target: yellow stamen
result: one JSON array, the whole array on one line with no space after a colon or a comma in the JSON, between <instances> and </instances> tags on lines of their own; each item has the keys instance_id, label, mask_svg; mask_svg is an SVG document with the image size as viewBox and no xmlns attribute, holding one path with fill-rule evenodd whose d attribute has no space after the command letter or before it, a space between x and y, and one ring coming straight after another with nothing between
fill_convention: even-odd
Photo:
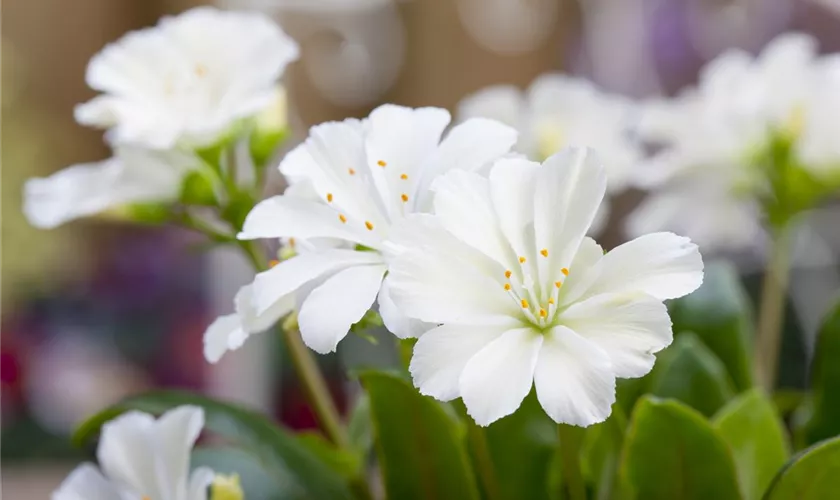
<instances>
[{"instance_id":1,"label":"yellow stamen","mask_svg":"<svg viewBox=\"0 0 840 500\"><path fill-rule=\"evenodd\" d=\"M547 313L545 309L541 308L540 308L539 312L539 316L543 318L547 317Z\"/></svg>"},{"instance_id":2,"label":"yellow stamen","mask_svg":"<svg viewBox=\"0 0 840 500\"><path fill-rule=\"evenodd\" d=\"M557 281L554 283L555 287L559 289L561 287L562 283L563 282Z\"/></svg>"},{"instance_id":3,"label":"yellow stamen","mask_svg":"<svg viewBox=\"0 0 840 500\"><path fill-rule=\"evenodd\" d=\"M404 202L408 202L409 198L407 194L403 193L401 196L402 201Z\"/></svg>"},{"instance_id":4,"label":"yellow stamen","mask_svg":"<svg viewBox=\"0 0 840 500\"><path fill-rule=\"evenodd\" d=\"M381 160L379 160L376 164L383 168L387 166L387 163L385 161Z\"/></svg>"},{"instance_id":5,"label":"yellow stamen","mask_svg":"<svg viewBox=\"0 0 840 500\"><path fill-rule=\"evenodd\" d=\"M510 291L511 289L511 285L508 283L507 282L504 286L504 290L506 291Z\"/></svg>"},{"instance_id":6,"label":"yellow stamen","mask_svg":"<svg viewBox=\"0 0 840 500\"><path fill-rule=\"evenodd\" d=\"M526 262L526 258L524 256L520 256L519 258L519 262L522 264L524 264Z\"/></svg>"},{"instance_id":7,"label":"yellow stamen","mask_svg":"<svg viewBox=\"0 0 840 500\"><path fill-rule=\"evenodd\" d=\"M566 276L570 275L569 274L569 270L566 268L562 268L561 271L562 274Z\"/></svg>"},{"instance_id":8,"label":"yellow stamen","mask_svg":"<svg viewBox=\"0 0 840 500\"><path fill-rule=\"evenodd\" d=\"M545 249L540 250L540 254L544 257L548 257L548 250L544 248Z\"/></svg>"},{"instance_id":9,"label":"yellow stamen","mask_svg":"<svg viewBox=\"0 0 840 500\"><path fill-rule=\"evenodd\" d=\"M373 225L370 221L365 221L365 225L368 230L373 230L374 226Z\"/></svg>"},{"instance_id":10,"label":"yellow stamen","mask_svg":"<svg viewBox=\"0 0 840 500\"><path fill-rule=\"evenodd\" d=\"M272 268L280 263L280 261L275 259L273 259L269 261L269 267Z\"/></svg>"},{"instance_id":11,"label":"yellow stamen","mask_svg":"<svg viewBox=\"0 0 840 500\"><path fill-rule=\"evenodd\" d=\"M206 75L207 73L207 67L202 64L198 64L195 68L195 73L198 77L202 77Z\"/></svg>"},{"instance_id":12,"label":"yellow stamen","mask_svg":"<svg viewBox=\"0 0 840 500\"><path fill-rule=\"evenodd\" d=\"M526 299L522 299L521 301L521 305L523 309L527 309L529 306L529 305Z\"/></svg>"},{"instance_id":13,"label":"yellow stamen","mask_svg":"<svg viewBox=\"0 0 840 500\"><path fill-rule=\"evenodd\" d=\"M404 173L402 175L401 173L400 179L404 180L408 180L408 175Z\"/></svg>"},{"instance_id":14,"label":"yellow stamen","mask_svg":"<svg viewBox=\"0 0 840 500\"><path fill-rule=\"evenodd\" d=\"M296 245L296 241L294 237L290 237L288 241L290 246L293 247Z\"/></svg>"},{"instance_id":15,"label":"yellow stamen","mask_svg":"<svg viewBox=\"0 0 840 500\"><path fill-rule=\"evenodd\" d=\"M509 279L511 277L512 273L510 270L506 270L504 274L507 279Z\"/></svg>"},{"instance_id":16,"label":"yellow stamen","mask_svg":"<svg viewBox=\"0 0 840 500\"><path fill-rule=\"evenodd\" d=\"M339 218L342 223L346 223L347 222L347 218L342 214L339 214Z\"/></svg>"},{"instance_id":17,"label":"yellow stamen","mask_svg":"<svg viewBox=\"0 0 840 500\"><path fill-rule=\"evenodd\" d=\"M350 175L355 175L356 171L352 168L350 168L349 167L348 172Z\"/></svg>"},{"instance_id":18,"label":"yellow stamen","mask_svg":"<svg viewBox=\"0 0 840 500\"><path fill-rule=\"evenodd\" d=\"M548 301L549 304L553 305L555 302L554 298L552 297L553 298L549 298Z\"/></svg>"},{"instance_id":19,"label":"yellow stamen","mask_svg":"<svg viewBox=\"0 0 840 500\"><path fill-rule=\"evenodd\" d=\"M331 193L327 193L326 198L328 202L332 202L333 200L333 194Z\"/></svg>"}]
</instances>

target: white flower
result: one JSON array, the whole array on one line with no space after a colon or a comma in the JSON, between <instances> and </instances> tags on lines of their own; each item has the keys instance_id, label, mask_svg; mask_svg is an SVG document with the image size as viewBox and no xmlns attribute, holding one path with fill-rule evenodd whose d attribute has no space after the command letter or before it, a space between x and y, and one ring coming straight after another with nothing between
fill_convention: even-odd
<instances>
[{"instance_id":1,"label":"white flower","mask_svg":"<svg viewBox=\"0 0 840 500\"><path fill-rule=\"evenodd\" d=\"M88 85L103 94L76 108L76 118L80 123L110 129L110 138L117 143L137 143L151 148L168 149L180 143L197 146L213 143L238 120L254 115L270 104L275 96L275 85L286 65L298 57L299 47L268 17L256 13L226 12L207 7L191 9L176 17L164 17L157 26L129 33L97 54L89 64L86 77Z\"/></svg>"},{"instance_id":2,"label":"white flower","mask_svg":"<svg viewBox=\"0 0 840 500\"><path fill-rule=\"evenodd\" d=\"M374 110L368 119L326 123L311 128L309 139L288 154L280 166L281 172L303 188L297 193L273 197L258 204L247 217L240 239L290 238L311 243L308 250L256 276L255 281L236 296L237 315L221 318L205 334L205 351L210 362L242 343L247 334L263 331L297 307L300 331L305 344L319 353L333 352L352 324L359 321L377 299L385 325L398 336L415 335L426 326L403 317L392 303L387 282L382 282L388 266L382 251L393 226L401 222L408 213L428 211L432 205L428 187L436 176L454 169L477 170L508 152L517 139L515 130L491 120L475 118L453 128L442 141L441 136L451 118L447 111L437 108L409 108L385 104ZM310 199L313 192L317 194L318 200Z\"/></svg>"},{"instance_id":3,"label":"white flower","mask_svg":"<svg viewBox=\"0 0 840 500\"><path fill-rule=\"evenodd\" d=\"M541 161L567 146L590 147L598 151L607 172L609 194L616 194L626 189L632 182L633 169L641 158L641 152L630 132L630 126L636 112L635 106L631 101L620 96L605 94L588 81L558 74L546 74L536 79L525 94L512 86L495 86L484 89L463 100L458 108L461 118L480 116L496 119L517 128L520 133L518 149L530 159ZM599 232L608 215L606 202L596 218L594 233Z\"/></svg>"},{"instance_id":4,"label":"white flower","mask_svg":"<svg viewBox=\"0 0 840 500\"><path fill-rule=\"evenodd\" d=\"M193 155L177 151L156 151L130 146L120 146L115 149L114 157L100 162L76 165L62 170L46 178L32 178L25 183L23 210L30 223L39 228L53 228L76 218L93 215L125 204L147 202L168 202L178 200L183 177L191 170L199 167L201 161Z\"/></svg>"},{"instance_id":5,"label":"white flower","mask_svg":"<svg viewBox=\"0 0 840 500\"><path fill-rule=\"evenodd\" d=\"M804 167L820 175L829 168L840 166L840 150L835 139L833 122L840 112L840 99L837 95L840 73L837 59L817 59L815 39L803 34L785 34L772 41L757 58L738 50L727 51L702 70L698 88L688 90L672 101L654 101L647 106L640 124L640 135L663 148L650 160L641 165L637 180L654 191L628 219L628 230L632 235L665 229L685 233L704 248L739 249L762 246L765 238L757 195L767 188L767 182L754 160L774 139L782 137L792 141L793 154Z\"/></svg>"},{"instance_id":6,"label":"white flower","mask_svg":"<svg viewBox=\"0 0 840 500\"><path fill-rule=\"evenodd\" d=\"M409 317L440 326L423 333L415 347L409 371L421 393L446 401L460 397L477 423L484 426L515 411L535 384L538 399L549 416L557 422L586 426L608 418L615 398L615 379L641 377L652 369L655 353L672 343L671 322L662 300L686 295L701 285L703 264L696 245L671 233L653 233L624 244L606 253L586 233L605 192L605 173L587 149L571 148L549 158L542 165L517 158L497 160L488 178L456 170L436 180L433 215L416 215L391 239L398 252L389 269L390 292L397 306Z\"/></svg>"},{"instance_id":7,"label":"white flower","mask_svg":"<svg viewBox=\"0 0 840 500\"><path fill-rule=\"evenodd\" d=\"M207 488L213 480L214 474L209 468L197 468L190 474L190 452L204 425L204 414L201 408L190 406L182 406L167 412L156 420L149 414L133 411L122 415L104 425L97 452L98 466L88 463L78 466L52 495L51 500L207 500Z\"/></svg>"}]
</instances>

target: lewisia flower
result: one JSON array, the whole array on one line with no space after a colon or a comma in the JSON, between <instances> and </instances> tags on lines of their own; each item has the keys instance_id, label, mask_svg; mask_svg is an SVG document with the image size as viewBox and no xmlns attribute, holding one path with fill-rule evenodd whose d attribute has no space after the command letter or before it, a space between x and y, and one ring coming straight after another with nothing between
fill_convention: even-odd
<instances>
[{"instance_id":1,"label":"lewisia flower","mask_svg":"<svg viewBox=\"0 0 840 500\"><path fill-rule=\"evenodd\" d=\"M330 353L377 300L386 327L399 336L408 336L424 326L403 317L391 300L387 282L382 282L389 265L382 251L392 229L410 213L427 211L432 207L428 187L437 176L451 170L476 171L508 152L516 141L516 131L492 120L475 118L454 127L442 141L440 137L451 119L448 111L437 108L409 108L383 104L364 121L352 119L313 126L308 139L285 157L279 170L294 182L295 193L272 197L258 204L247 217L239 239L290 238L308 244L307 250L257 275L253 283L240 290L236 300L237 314L220 318L205 333L205 356L213 362L227 350L240 346L249 333L262 331L299 306L297 319L304 342L318 353Z\"/></svg>"},{"instance_id":2,"label":"lewisia flower","mask_svg":"<svg viewBox=\"0 0 840 500\"><path fill-rule=\"evenodd\" d=\"M702 70L698 87L686 91L674 100L650 102L642 116L639 133L647 140L661 147L658 153L641 167L639 181L654 191L628 220L628 229L633 235L664 229L683 232L705 248L739 249L753 247L765 240L761 217L763 209L761 197L775 197L768 179L771 175L761 166L776 145L783 144L789 150L791 166L806 171L821 183L839 172L840 154L834 135L833 121L840 112L840 102L836 91L840 76L840 60L835 57L817 58L815 39L803 34L786 34L777 38L756 58L738 50L727 51Z\"/></svg>"},{"instance_id":3,"label":"lewisia flower","mask_svg":"<svg viewBox=\"0 0 840 500\"><path fill-rule=\"evenodd\" d=\"M517 128L520 133L517 149L531 159L541 161L567 146L590 147L598 151L606 169L610 195L624 191L633 181L632 174L642 155L637 143L631 135L631 120L635 119L636 107L632 101L621 96L604 93L588 81L559 74L545 74L535 80L525 94L512 86L503 85L488 87L464 99L460 104L459 113L462 118L480 116L496 119ZM593 232L598 233L608 214L606 201L597 217Z\"/></svg>"},{"instance_id":4,"label":"lewisia flower","mask_svg":"<svg viewBox=\"0 0 840 500\"><path fill-rule=\"evenodd\" d=\"M28 179L24 187L24 212L30 223L39 228L53 228L76 218L97 214L106 210L133 203L168 202L178 200L183 178L191 171L200 167L202 161L194 155L176 150L156 151L126 145L117 147L112 158L96 163L75 165L58 172L49 177Z\"/></svg>"},{"instance_id":5,"label":"lewisia flower","mask_svg":"<svg viewBox=\"0 0 840 500\"><path fill-rule=\"evenodd\" d=\"M104 425L97 451L98 466L87 463L76 468L52 495L52 500L125 499L182 500L207 500L207 488L214 479L214 471L203 467L195 469L190 475L190 452L204 425L204 414L201 408L190 406L182 406L164 413L157 421L149 414L134 411L126 413Z\"/></svg>"},{"instance_id":6,"label":"lewisia flower","mask_svg":"<svg viewBox=\"0 0 840 500\"><path fill-rule=\"evenodd\" d=\"M159 149L167 149L179 144L201 146L214 143L238 120L254 115L269 105L275 97L275 85L287 64L298 58L299 48L269 17L257 13L227 12L207 7L191 9L176 17L164 17L156 27L131 32L96 55L89 64L86 77L88 85L103 94L76 108L76 118L80 123L108 129L111 140L117 143L133 143Z\"/></svg>"},{"instance_id":7,"label":"lewisia flower","mask_svg":"<svg viewBox=\"0 0 840 500\"><path fill-rule=\"evenodd\" d=\"M490 169L489 178L465 171L453 171L435 181L434 215L415 215L391 238L394 256L389 269L390 293L397 306L410 318L438 325L418 338L409 370L421 393L446 401L461 397L471 417L482 426L514 412L535 384L538 401L554 421L587 427L608 418L615 398L615 379L641 377L652 369L655 353L672 343L671 323L663 301L690 293L701 285L703 264L696 245L670 232L645 235L605 253L595 241L585 236L605 192L606 174L588 149L570 148L548 158L542 165L520 159L501 159Z\"/></svg>"}]
</instances>

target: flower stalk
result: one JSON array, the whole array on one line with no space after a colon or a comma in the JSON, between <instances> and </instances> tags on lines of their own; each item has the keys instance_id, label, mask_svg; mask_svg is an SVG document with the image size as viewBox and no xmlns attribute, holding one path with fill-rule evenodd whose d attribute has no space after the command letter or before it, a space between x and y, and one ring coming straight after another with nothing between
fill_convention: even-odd
<instances>
[{"instance_id":1,"label":"flower stalk","mask_svg":"<svg viewBox=\"0 0 840 500\"><path fill-rule=\"evenodd\" d=\"M771 393L776 380L781 340L781 334L784 317L786 292L789 279L789 243L786 229L777 229L774 233L770 256L768 260L761 293L756 343L756 360L755 364L756 378L764 389Z\"/></svg>"}]
</instances>

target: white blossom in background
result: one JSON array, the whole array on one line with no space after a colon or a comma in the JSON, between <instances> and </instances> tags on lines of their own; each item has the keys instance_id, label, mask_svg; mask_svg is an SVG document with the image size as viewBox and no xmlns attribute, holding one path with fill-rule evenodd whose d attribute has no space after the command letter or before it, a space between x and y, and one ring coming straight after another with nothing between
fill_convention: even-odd
<instances>
[{"instance_id":1,"label":"white blossom in background","mask_svg":"<svg viewBox=\"0 0 840 500\"><path fill-rule=\"evenodd\" d=\"M516 130L492 120L475 118L456 126L440 139L451 118L447 111L439 108L408 108L385 104L374 110L367 119L325 123L311 128L309 138L285 157L280 166L281 172L295 183L296 191L259 202L246 219L240 239L289 238L310 244L307 250L257 275L253 283L241 289L236 299L236 314L220 317L205 333L205 356L213 363L226 351L240 346L250 333L263 332L283 316L298 308L298 323L304 343L319 353L330 353L378 299L380 313L388 329L400 337L415 335L427 326L405 318L392 302L387 281L382 282L389 265L382 251L392 230L407 214L431 210L429 186L437 176L454 169L475 171L507 153L516 141Z\"/></svg>"},{"instance_id":2,"label":"white blossom in background","mask_svg":"<svg viewBox=\"0 0 840 500\"><path fill-rule=\"evenodd\" d=\"M553 421L587 427L608 418L615 398L615 378L638 378L652 370L656 353L672 342L671 322L663 300L684 296L699 287L703 278L703 263L697 247L689 239L670 233L654 233L635 239L606 253L586 234L607 188L605 172L588 148L569 148L549 158L542 165L522 159L500 159L486 177L465 171L453 171L434 182L434 215L415 215L394 235L390 244L395 255L389 269L390 292L396 305L411 318L438 326L421 335L415 347L409 370L420 392L446 402L461 397L471 417L483 426L514 412L535 384L539 402Z\"/></svg>"},{"instance_id":3,"label":"white blossom in background","mask_svg":"<svg viewBox=\"0 0 840 500\"><path fill-rule=\"evenodd\" d=\"M167 149L177 145L200 146L211 144L225 134L238 120L252 116L272 103L275 97L275 85L288 64L298 58L299 48L269 17L257 13L223 11L208 7L198 7L175 17L165 17L154 27L129 33L105 48L90 61L86 77L88 85L102 94L76 108L76 118L80 123L106 129L112 142L140 144L150 148Z\"/></svg>"},{"instance_id":4,"label":"white blossom in background","mask_svg":"<svg viewBox=\"0 0 840 500\"><path fill-rule=\"evenodd\" d=\"M598 151L608 175L608 190L611 195L622 192L633 182L633 172L642 155L636 140L631 135L632 120L636 118L636 108L632 101L621 96L604 93L588 81L559 74L546 74L536 79L525 94L512 86L502 85L489 87L464 99L459 106L459 114L462 119L479 116L496 119L517 128L520 133L517 149L531 160L542 161L567 146L590 147ZM594 224L593 233L600 232L609 214L607 199Z\"/></svg>"},{"instance_id":5,"label":"white blossom in background","mask_svg":"<svg viewBox=\"0 0 840 500\"><path fill-rule=\"evenodd\" d=\"M766 189L766 179L753 160L774 138L785 137L792 141L793 154L799 165L818 177L836 175L840 163L840 148L837 144L834 121L840 114L840 60L835 57L817 57L816 41L808 35L792 33L780 36L768 45L757 58L737 49L726 52L703 68L698 87L686 90L677 99L652 101L645 107L639 127L640 135L659 148L657 154L641 165L637 174L640 183L653 191L628 220L628 232L637 234L666 229L684 233L706 249L761 249L766 239L757 195Z\"/></svg>"},{"instance_id":6,"label":"white blossom in background","mask_svg":"<svg viewBox=\"0 0 840 500\"><path fill-rule=\"evenodd\" d=\"M45 178L34 178L27 180L24 186L24 214L33 226L45 229L53 228L74 219L97 214L126 204L154 202L170 202L178 199L183 178L191 171L200 167L202 161L192 154L175 150L157 151L126 145L116 147L112 158L100 162L74 165Z\"/></svg>"},{"instance_id":7,"label":"white blossom in background","mask_svg":"<svg viewBox=\"0 0 840 500\"><path fill-rule=\"evenodd\" d=\"M190 452L204 425L204 414L201 408L190 406L182 406L167 412L157 419L148 414L135 411L125 413L104 425L97 451L98 466L88 463L78 466L51 496L52 500L207 500L207 489L214 478L214 471L201 466L190 473Z\"/></svg>"}]
</instances>

